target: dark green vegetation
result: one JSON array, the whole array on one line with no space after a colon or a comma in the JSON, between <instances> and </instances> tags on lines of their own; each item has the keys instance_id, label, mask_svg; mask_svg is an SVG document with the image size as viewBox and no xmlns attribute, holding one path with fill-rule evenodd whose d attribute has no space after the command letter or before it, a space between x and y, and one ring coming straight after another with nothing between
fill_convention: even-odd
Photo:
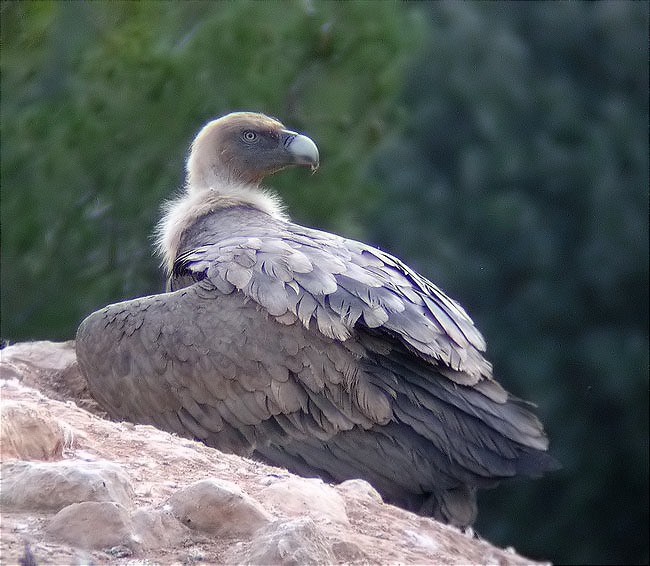
<instances>
[{"instance_id":1,"label":"dark green vegetation","mask_svg":"<svg viewBox=\"0 0 650 566\"><path fill-rule=\"evenodd\" d=\"M540 481L515 483L483 495L477 531L486 538L531 556L563 563L643 563L648 561L648 3L456 3L399 5L391 3L2 3L1 71L2 337L13 341L36 338L70 339L83 316L109 302L158 291L163 286L149 239L162 202L181 184L186 146L205 120L233 109L250 109L270 113L311 136L321 148L322 168L316 175L289 170L270 181L285 197L295 220L372 242L400 256L462 301L486 336L498 379L519 396L535 400L564 470Z\"/></svg>"}]
</instances>

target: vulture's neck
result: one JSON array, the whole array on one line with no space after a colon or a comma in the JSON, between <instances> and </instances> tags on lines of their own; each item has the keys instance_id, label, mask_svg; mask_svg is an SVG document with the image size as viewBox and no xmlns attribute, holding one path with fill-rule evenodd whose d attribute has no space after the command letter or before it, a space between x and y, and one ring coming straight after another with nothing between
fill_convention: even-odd
<instances>
[{"instance_id":1,"label":"vulture's neck","mask_svg":"<svg viewBox=\"0 0 650 566\"><path fill-rule=\"evenodd\" d=\"M238 206L245 206L257 209L264 213L276 218L287 220L283 205L278 196L254 184L228 183L220 182L217 186L191 185L191 179L189 179L183 194L177 198L166 203L163 208L164 214L155 231L157 253L161 256L161 263L169 276L180 248L183 237L187 230L200 218L215 211Z\"/></svg>"}]
</instances>

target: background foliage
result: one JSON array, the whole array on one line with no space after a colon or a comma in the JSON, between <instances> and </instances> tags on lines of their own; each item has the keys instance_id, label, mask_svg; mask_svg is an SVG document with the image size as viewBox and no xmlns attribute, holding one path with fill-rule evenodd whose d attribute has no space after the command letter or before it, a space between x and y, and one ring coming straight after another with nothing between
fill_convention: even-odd
<instances>
[{"instance_id":1,"label":"background foliage","mask_svg":"<svg viewBox=\"0 0 650 566\"><path fill-rule=\"evenodd\" d=\"M462 300L486 336L497 376L514 392L536 401L564 470L540 481L512 483L482 496L478 533L528 555L564 563L643 563L648 561L648 3L442 3L401 5L387 2L305 3L161 3L2 3L1 98L1 336L12 341L35 338L70 339L83 316L109 302L157 291L163 286L149 240L163 200L182 184L185 148L205 120L234 109L265 110L314 138L322 151L322 167L315 176L291 170L272 179L298 221L370 241L397 254Z\"/></svg>"}]
</instances>

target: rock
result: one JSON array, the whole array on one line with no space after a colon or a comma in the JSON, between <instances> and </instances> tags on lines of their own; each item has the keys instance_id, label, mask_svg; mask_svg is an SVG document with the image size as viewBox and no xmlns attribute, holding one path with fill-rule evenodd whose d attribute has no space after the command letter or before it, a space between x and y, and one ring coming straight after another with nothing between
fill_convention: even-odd
<instances>
[{"instance_id":1,"label":"rock","mask_svg":"<svg viewBox=\"0 0 650 566\"><path fill-rule=\"evenodd\" d=\"M262 500L267 508L274 507L290 517L308 516L316 520L325 518L341 524L350 524L346 513L344 500L334 488L325 484L319 479L312 479L291 477L278 480L262 490L261 495Z\"/></svg>"},{"instance_id":2,"label":"rock","mask_svg":"<svg viewBox=\"0 0 650 566\"><path fill-rule=\"evenodd\" d=\"M345 481L335 487L336 491L340 493L345 498L352 497L356 499L363 499L377 503L382 503L383 501L381 496L377 490L372 485L366 481L361 479L354 479Z\"/></svg>"},{"instance_id":3,"label":"rock","mask_svg":"<svg viewBox=\"0 0 650 566\"><path fill-rule=\"evenodd\" d=\"M332 542L332 550L336 558L337 562L348 564L354 562L358 562L367 563L371 562L366 554L359 545L351 541L345 540L340 540Z\"/></svg>"},{"instance_id":4,"label":"rock","mask_svg":"<svg viewBox=\"0 0 650 566\"><path fill-rule=\"evenodd\" d=\"M149 508L136 510L131 517L135 540L146 550L169 547L178 544L182 541L190 536L190 530L182 524L174 517L169 509L161 509Z\"/></svg>"},{"instance_id":5,"label":"rock","mask_svg":"<svg viewBox=\"0 0 650 566\"><path fill-rule=\"evenodd\" d=\"M233 482L211 478L196 482L172 495L167 502L173 514L184 526L222 536L247 536L271 521L271 517L258 502L248 495Z\"/></svg>"},{"instance_id":6,"label":"rock","mask_svg":"<svg viewBox=\"0 0 650 566\"><path fill-rule=\"evenodd\" d=\"M2 366L0 373L0 378L5 379L15 378L21 380L27 379L26 385L38 379L41 386L43 374L59 374L76 365L76 357L73 341L63 342L35 341L14 344L0 350L0 359Z\"/></svg>"},{"instance_id":7,"label":"rock","mask_svg":"<svg viewBox=\"0 0 650 566\"><path fill-rule=\"evenodd\" d=\"M299 566L313 564L334 564L334 556L327 538L318 528L316 524L311 518L304 517L286 521L277 521L257 532L250 544L240 551L228 556L226 563L267 564L290 566Z\"/></svg>"},{"instance_id":8,"label":"rock","mask_svg":"<svg viewBox=\"0 0 650 566\"><path fill-rule=\"evenodd\" d=\"M101 502L115 502L127 507L131 507L134 494L129 478L120 465L105 461L90 462L78 461L64 461L49 463L16 461L2 462L2 476L0 480L0 502L4 509L57 511L73 503L90 501Z\"/></svg>"},{"instance_id":9,"label":"rock","mask_svg":"<svg viewBox=\"0 0 650 566\"><path fill-rule=\"evenodd\" d=\"M51 398L59 400L74 400L76 404L101 416L106 414L89 394L87 384L79 369L74 348L74 340L65 342L35 341L14 344L0 350L0 379L16 379L26 385L37 389Z\"/></svg>"},{"instance_id":10,"label":"rock","mask_svg":"<svg viewBox=\"0 0 650 566\"><path fill-rule=\"evenodd\" d=\"M104 501L88 501L69 505L58 512L50 521L46 530L49 535L80 548L89 549L99 549L124 546L128 548L139 545L139 541L133 537L133 527L128 511L121 505L117 503Z\"/></svg>"},{"instance_id":11,"label":"rock","mask_svg":"<svg viewBox=\"0 0 650 566\"><path fill-rule=\"evenodd\" d=\"M0 413L2 417L0 421L0 451L3 461L13 458L21 460L56 460L62 458L65 439L63 427L46 411L21 403L2 401L0 405Z\"/></svg>"},{"instance_id":12,"label":"rock","mask_svg":"<svg viewBox=\"0 0 650 566\"><path fill-rule=\"evenodd\" d=\"M57 513L48 524L46 531L51 537L84 549L100 549L113 557L118 558L180 544L191 533L168 510L152 508L140 509L131 512L119 503L90 501L68 505Z\"/></svg>"},{"instance_id":13,"label":"rock","mask_svg":"<svg viewBox=\"0 0 650 566\"><path fill-rule=\"evenodd\" d=\"M131 512L122 505L112 502L84 502L70 505L58 512L49 523L46 530L49 535L80 548L89 549L100 549L116 558L172 546L179 544L188 536L190 531L175 519L168 510L154 508L140 509Z\"/></svg>"}]
</instances>

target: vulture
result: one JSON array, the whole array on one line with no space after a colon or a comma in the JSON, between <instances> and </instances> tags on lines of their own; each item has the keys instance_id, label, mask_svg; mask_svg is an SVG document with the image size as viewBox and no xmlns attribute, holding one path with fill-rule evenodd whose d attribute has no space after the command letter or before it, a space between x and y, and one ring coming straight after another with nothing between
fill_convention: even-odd
<instances>
[{"instance_id":1,"label":"vulture","mask_svg":"<svg viewBox=\"0 0 650 566\"><path fill-rule=\"evenodd\" d=\"M491 364L484 358L485 340L463 308L437 286L393 256L369 245L291 222L277 196L260 186L265 177L290 166L319 167L319 151L312 139L285 128L280 121L259 113L235 112L206 123L193 141L188 157L186 183L180 195L166 204L157 232L157 245L167 277L166 292L109 305L85 318L75 337L77 356L91 393L112 418L147 424L200 441L221 450L265 461L304 476L337 482L361 477L375 487L386 501L459 527L469 527L476 518L476 490L495 486L500 480L517 476L537 477L558 466L547 452L548 440L531 404L511 395L493 379Z\"/></svg>"}]
</instances>

